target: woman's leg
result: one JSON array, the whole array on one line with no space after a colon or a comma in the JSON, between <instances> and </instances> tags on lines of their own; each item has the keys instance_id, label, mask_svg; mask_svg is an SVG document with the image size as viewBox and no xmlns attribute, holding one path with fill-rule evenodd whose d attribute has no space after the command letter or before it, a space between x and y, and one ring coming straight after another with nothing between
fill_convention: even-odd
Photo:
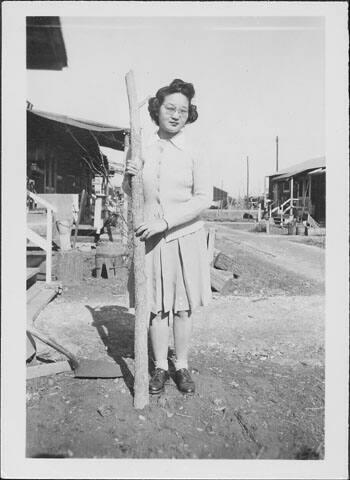
<instances>
[{"instance_id":1,"label":"woman's leg","mask_svg":"<svg viewBox=\"0 0 350 480\"><path fill-rule=\"evenodd\" d=\"M155 361L155 370L149 384L149 394L158 394L164 391L164 386L169 377L168 370L168 362L167 357L168 353L169 331L169 314L151 315L149 332Z\"/></svg>"},{"instance_id":2,"label":"woman's leg","mask_svg":"<svg viewBox=\"0 0 350 480\"><path fill-rule=\"evenodd\" d=\"M174 323L173 327L174 331L174 340L176 356L175 368L178 370L184 368L188 369L188 354L190 345L190 341L192 330L192 319L190 311L178 311L174 316Z\"/></svg>"},{"instance_id":3,"label":"woman's leg","mask_svg":"<svg viewBox=\"0 0 350 480\"><path fill-rule=\"evenodd\" d=\"M169 331L169 313L160 313L157 315L151 315L150 326L149 330L150 334L151 343L155 360L155 364L156 368L161 368L167 371L168 369L168 363L167 359L168 353Z\"/></svg>"},{"instance_id":4,"label":"woman's leg","mask_svg":"<svg viewBox=\"0 0 350 480\"><path fill-rule=\"evenodd\" d=\"M181 311L174 315L174 339L176 355L175 368L176 369L175 376L175 381L180 391L186 394L193 394L195 391L195 386L188 369L188 354L190 345L190 341L192 329L192 320L190 311Z\"/></svg>"}]
</instances>

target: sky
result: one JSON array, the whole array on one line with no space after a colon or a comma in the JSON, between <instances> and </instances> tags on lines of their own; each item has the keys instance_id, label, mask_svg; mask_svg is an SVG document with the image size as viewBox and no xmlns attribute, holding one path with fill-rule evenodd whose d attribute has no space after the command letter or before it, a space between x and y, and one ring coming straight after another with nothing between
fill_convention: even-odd
<instances>
[{"instance_id":1,"label":"sky","mask_svg":"<svg viewBox=\"0 0 350 480\"><path fill-rule=\"evenodd\" d=\"M225 189L233 196L246 195L246 158L249 157L249 194L263 194L265 176L274 172L276 163L276 136L279 136L279 169L325 154L324 68L324 26L322 17L96 17L61 17L62 29L68 57L68 67L59 72L27 70L27 98L37 109L74 116L122 127L129 127L128 104L124 76L130 69L134 70L138 97L140 101L177 77L193 83L196 91L195 101L200 117L194 124L186 127L187 135L210 159L214 184ZM141 111L141 120L145 139L155 128L145 106Z\"/></svg>"}]
</instances>

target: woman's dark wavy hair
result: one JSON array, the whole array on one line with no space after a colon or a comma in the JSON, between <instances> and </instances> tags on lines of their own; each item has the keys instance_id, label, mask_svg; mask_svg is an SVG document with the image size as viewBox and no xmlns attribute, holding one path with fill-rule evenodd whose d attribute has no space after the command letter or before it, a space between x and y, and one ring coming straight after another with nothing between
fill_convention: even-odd
<instances>
[{"instance_id":1,"label":"woman's dark wavy hair","mask_svg":"<svg viewBox=\"0 0 350 480\"><path fill-rule=\"evenodd\" d=\"M189 111L188 118L186 123L192 123L196 121L198 117L197 107L191 103L192 100L195 94L195 91L192 83L187 83L180 79L174 79L169 85L161 88L157 91L156 96L149 99L148 104L148 110L153 121L159 126L158 116L160 107L163 103L166 96L170 94L177 93L181 93L187 97L189 101Z\"/></svg>"}]
</instances>

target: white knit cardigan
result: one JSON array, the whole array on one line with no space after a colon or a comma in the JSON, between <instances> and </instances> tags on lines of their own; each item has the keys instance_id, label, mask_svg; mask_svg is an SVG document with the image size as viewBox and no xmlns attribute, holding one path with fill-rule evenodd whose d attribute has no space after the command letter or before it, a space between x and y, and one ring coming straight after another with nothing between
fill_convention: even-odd
<instances>
[{"instance_id":1,"label":"white knit cardigan","mask_svg":"<svg viewBox=\"0 0 350 480\"><path fill-rule=\"evenodd\" d=\"M153 135L143 150L142 154L143 162L144 210L144 218L145 222L160 218L164 218L168 224L168 229L165 233L165 238L167 242L196 231L203 227L203 223L199 217L200 213L210 206L212 197L212 184L208 160L185 141L185 135L182 131L168 141L159 138L158 134ZM123 182L123 190L130 196L130 176L125 174Z\"/></svg>"}]
</instances>

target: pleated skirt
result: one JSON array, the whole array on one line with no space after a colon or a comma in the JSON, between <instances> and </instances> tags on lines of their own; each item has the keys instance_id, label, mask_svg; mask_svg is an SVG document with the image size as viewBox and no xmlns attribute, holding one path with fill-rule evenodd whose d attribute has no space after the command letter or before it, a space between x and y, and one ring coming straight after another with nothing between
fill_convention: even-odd
<instances>
[{"instance_id":1,"label":"pleated skirt","mask_svg":"<svg viewBox=\"0 0 350 480\"><path fill-rule=\"evenodd\" d=\"M146 267L148 306L149 312L155 314L162 312L194 311L197 307L208 305L211 299L210 274L209 258L205 230L202 228L197 231L166 243L163 233L146 240ZM134 297L130 295L130 306L134 306Z\"/></svg>"}]
</instances>

